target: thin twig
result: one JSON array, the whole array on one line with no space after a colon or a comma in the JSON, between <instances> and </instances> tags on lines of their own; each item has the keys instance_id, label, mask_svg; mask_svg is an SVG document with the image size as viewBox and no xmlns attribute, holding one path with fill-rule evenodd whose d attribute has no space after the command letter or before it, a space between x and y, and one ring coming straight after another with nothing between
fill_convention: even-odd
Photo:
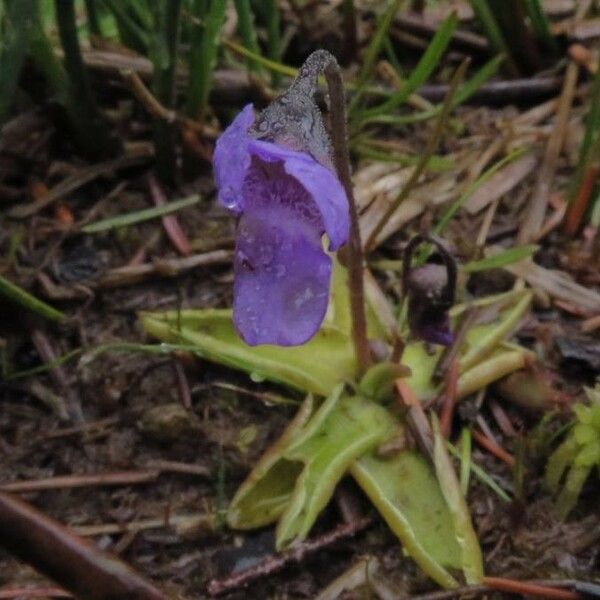
<instances>
[{"instance_id":1,"label":"thin twig","mask_svg":"<svg viewBox=\"0 0 600 600\"><path fill-rule=\"evenodd\" d=\"M90 283L90 286L96 289L103 289L112 288L135 284L155 276L170 277L175 277L200 266L205 266L230 263L232 259L232 252L224 250L216 250L216 251L192 255L187 257L168 259L155 259L150 263L115 268L106 272L98 279Z\"/></svg>"},{"instance_id":2,"label":"thin twig","mask_svg":"<svg viewBox=\"0 0 600 600\"><path fill-rule=\"evenodd\" d=\"M57 355L47 335L41 329L35 329L31 335L33 344L44 363L54 365L50 370L50 374L65 396L67 409L70 417L74 423L80 424L85 421L81 404L78 397L69 384L67 376L61 365L56 365Z\"/></svg>"},{"instance_id":3,"label":"thin twig","mask_svg":"<svg viewBox=\"0 0 600 600\"><path fill-rule=\"evenodd\" d=\"M291 549L281 553L268 556L257 565L236 573L224 579L210 581L208 588L209 594L216 596L244 587L255 580L272 574L280 570L289 563L301 563L306 557L332 545L342 539L353 536L368 526L372 522L368 517L350 523L341 525L329 532L323 535L300 544Z\"/></svg>"},{"instance_id":4,"label":"thin twig","mask_svg":"<svg viewBox=\"0 0 600 600\"><path fill-rule=\"evenodd\" d=\"M168 214L161 217L163 227L168 237L172 244L179 253L184 256L188 256L193 252L187 237L182 228L176 215L172 214ZM165 207L168 203L164 193L157 179L151 174L149 174L147 180L151 198L156 207Z\"/></svg>"},{"instance_id":5,"label":"thin twig","mask_svg":"<svg viewBox=\"0 0 600 600\"><path fill-rule=\"evenodd\" d=\"M35 480L13 482L0 484L0 491L16 493L28 493L40 491L83 487L98 486L132 485L136 484L147 483L156 480L160 474L160 470L142 470L140 471L128 471L82 475L77 474L73 475L53 477Z\"/></svg>"},{"instance_id":6,"label":"thin twig","mask_svg":"<svg viewBox=\"0 0 600 600\"><path fill-rule=\"evenodd\" d=\"M130 90L137 99L146 109L150 115L156 118L161 119L169 123L175 123L183 127L188 128L203 136L214 140L219 135L219 131L215 128L190 118L180 115L177 111L164 107L147 87L137 72L131 69L125 69L121 71L121 75L127 84Z\"/></svg>"},{"instance_id":7,"label":"thin twig","mask_svg":"<svg viewBox=\"0 0 600 600\"><path fill-rule=\"evenodd\" d=\"M543 161L538 171L538 176L532 194L527 212L523 219L517 239L517 245L524 245L532 241L542 226L550 192L554 178L559 156L566 136L568 122L580 67L576 63L570 62L567 68L554 126L548 141Z\"/></svg>"},{"instance_id":8,"label":"thin twig","mask_svg":"<svg viewBox=\"0 0 600 600\"><path fill-rule=\"evenodd\" d=\"M127 599L144 600L167 600L167 596L121 561L112 555L101 551L95 546L76 536L64 526L35 509L28 504L5 492L0 492L0 545L44 574L54 580L77 597L89 600L123 600Z\"/></svg>"}]
</instances>

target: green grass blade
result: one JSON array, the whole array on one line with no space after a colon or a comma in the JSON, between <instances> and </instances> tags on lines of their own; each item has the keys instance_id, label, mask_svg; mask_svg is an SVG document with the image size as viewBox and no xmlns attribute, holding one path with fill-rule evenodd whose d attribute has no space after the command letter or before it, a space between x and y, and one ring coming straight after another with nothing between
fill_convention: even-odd
<instances>
[{"instance_id":1,"label":"green grass blade","mask_svg":"<svg viewBox=\"0 0 600 600\"><path fill-rule=\"evenodd\" d=\"M524 0L524 5L534 31L539 38L541 40L550 48L554 51L558 51L558 47L556 41L551 33L549 20L544 11L539 0Z\"/></svg>"},{"instance_id":2,"label":"green grass blade","mask_svg":"<svg viewBox=\"0 0 600 600\"><path fill-rule=\"evenodd\" d=\"M196 36L192 44L190 58L190 77L187 110L187 114L192 118L202 118L207 108L213 73L216 63L220 34L225 15L227 4L225 0L215 1L209 3L208 11L204 17L204 29L198 26ZM194 7L200 14L204 3L200 0L195 0Z\"/></svg>"},{"instance_id":3,"label":"green grass blade","mask_svg":"<svg viewBox=\"0 0 600 600\"><path fill-rule=\"evenodd\" d=\"M33 0L12 0L6 2L3 27L2 44L0 48L0 126L6 119L13 102L18 85L19 77L28 47L29 33L32 26L31 14L35 13L37 1Z\"/></svg>"},{"instance_id":4,"label":"green grass blade","mask_svg":"<svg viewBox=\"0 0 600 600\"><path fill-rule=\"evenodd\" d=\"M102 33L100 21L98 13L98 8L95 0L85 0L85 4L87 19L89 30L93 35L100 37Z\"/></svg>"},{"instance_id":5,"label":"green grass blade","mask_svg":"<svg viewBox=\"0 0 600 600\"><path fill-rule=\"evenodd\" d=\"M77 108L79 118L85 126L87 133L80 141L83 151L89 156L95 158L105 157L113 155L118 148L118 141L110 136L110 130L98 108L87 70L82 59L77 28L74 0L57 0L55 3L56 17L61 44L64 52L64 66L69 78L70 99Z\"/></svg>"},{"instance_id":6,"label":"green grass blade","mask_svg":"<svg viewBox=\"0 0 600 600\"><path fill-rule=\"evenodd\" d=\"M458 89L452 100L452 109L469 100L486 81L495 75L505 56L497 56L486 63L468 80ZM378 115L365 118L364 123L395 125L401 125L412 124L425 121L438 116L442 110L442 104L438 104L432 108L415 114L401 115Z\"/></svg>"},{"instance_id":7,"label":"green grass blade","mask_svg":"<svg viewBox=\"0 0 600 600\"><path fill-rule=\"evenodd\" d=\"M467 189L449 206L433 229L434 235L440 235L450 221L462 206L471 196L476 190L499 170L507 164L524 154L527 149L521 148L512 152L497 162L467 187Z\"/></svg>"},{"instance_id":8,"label":"green grass blade","mask_svg":"<svg viewBox=\"0 0 600 600\"><path fill-rule=\"evenodd\" d=\"M151 8L147 1L148 0L128 0L127 3L129 11L132 16L140 25L145 31L150 31L153 25L153 16ZM168 0L167 4L173 4L172 0ZM153 0L152 5L155 6L155 0Z\"/></svg>"},{"instance_id":9,"label":"green grass blade","mask_svg":"<svg viewBox=\"0 0 600 600\"><path fill-rule=\"evenodd\" d=\"M180 31L180 18L181 0L162 0L155 9L155 20L152 41L151 55L154 68L153 82L153 90L156 97L163 106L169 109L174 109L176 100L175 85L175 79ZM162 181L171 184L175 178L176 168L176 131L173 124L161 118L154 118L154 140L156 155L156 171Z\"/></svg>"},{"instance_id":10,"label":"green grass blade","mask_svg":"<svg viewBox=\"0 0 600 600\"><path fill-rule=\"evenodd\" d=\"M437 66L449 43L457 24L457 18L455 12L443 22L423 55L409 77L399 90L393 94L390 98L378 106L362 111L360 117L367 118L388 113L397 108L405 102L413 92L423 85Z\"/></svg>"},{"instance_id":11,"label":"green grass blade","mask_svg":"<svg viewBox=\"0 0 600 600\"><path fill-rule=\"evenodd\" d=\"M476 17L480 23L487 38L491 46L498 53L508 56L508 65L512 75L517 75L518 71L508 45L504 37L501 29L487 1L488 0L470 0L471 6Z\"/></svg>"},{"instance_id":12,"label":"green grass blade","mask_svg":"<svg viewBox=\"0 0 600 600\"><path fill-rule=\"evenodd\" d=\"M461 432L460 447L461 456L460 473L460 486L462 494L466 497L468 492L472 461L471 452L472 445L471 440L471 432L468 427L464 427Z\"/></svg>"},{"instance_id":13,"label":"green grass blade","mask_svg":"<svg viewBox=\"0 0 600 600\"><path fill-rule=\"evenodd\" d=\"M265 0L265 6L267 17L267 34L268 38L267 51L269 59L276 62L281 62L282 53L280 28L281 29L279 4L277 0ZM272 82L275 87L280 84L280 77L278 71L272 71Z\"/></svg>"},{"instance_id":14,"label":"green grass blade","mask_svg":"<svg viewBox=\"0 0 600 600\"><path fill-rule=\"evenodd\" d=\"M92 223L82 228L83 233L96 233L126 226L143 222L170 214L180 210L197 204L201 199L200 195L195 195L179 200L170 202L164 206L149 208L106 219Z\"/></svg>"},{"instance_id":15,"label":"green grass blade","mask_svg":"<svg viewBox=\"0 0 600 600\"><path fill-rule=\"evenodd\" d=\"M509 249L498 254L474 261L470 261L462 266L461 270L468 273L478 272L505 267L505 266L516 263L527 258L531 258L539 247L536 245L526 245Z\"/></svg>"},{"instance_id":16,"label":"green grass blade","mask_svg":"<svg viewBox=\"0 0 600 600\"><path fill-rule=\"evenodd\" d=\"M57 322L64 320L65 316L64 314L31 294L19 286L13 283L0 275L0 295L14 303L49 320Z\"/></svg>"},{"instance_id":17,"label":"green grass blade","mask_svg":"<svg viewBox=\"0 0 600 600\"><path fill-rule=\"evenodd\" d=\"M229 40L223 40L223 45L237 54L244 57L249 57L256 61L266 68L274 73L294 78L298 75L298 70L296 69L254 53L244 47Z\"/></svg>"},{"instance_id":18,"label":"green grass blade","mask_svg":"<svg viewBox=\"0 0 600 600\"><path fill-rule=\"evenodd\" d=\"M258 44L256 31L254 21L254 17L249 0L234 0L234 3L238 18L238 30L244 46L256 54L261 54L260 48ZM253 59L248 57L246 62L248 67L251 71L257 72L261 70L260 65Z\"/></svg>"},{"instance_id":19,"label":"green grass blade","mask_svg":"<svg viewBox=\"0 0 600 600\"><path fill-rule=\"evenodd\" d=\"M121 0L103 0L104 4L111 12L116 22L120 38L122 43L146 55L149 49L151 37L150 28L146 29L135 20L128 9L128 3Z\"/></svg>"},{"instance_id":20,"label":"green grass blade","mask_svg":"<svg viewBox=\"0 0 600 600\"><path fill-rule=\"evenodd\" d=\"M502 500L507 503L511 503L511 498L496 482L492 477L485 472L481 467L471 460L470 468L475 478L476 478L483 484L490 488ZM449 442L447 442L447 449L454 457L460 460L461 458L461 453L456 447Z\"/></svg>"},{"instance_id":21,"label":"green grass blade","mask_svg":"<svg viewBox=\"0 0 600 600\"><path fill-rule=\"evenodd\" d=\"M443 135L444 129L446 128L452 108L452 102L469 62L465 60L456 70L451 80L447 94L442 106L443 107L434 130L427 143L426 147L410 177L394 201L388 208L373 228L365 243L365 250L368 252L373 249L377 242L377 237L393 214L407 197L412 189L426 169L430 158L434 153Z\"/></svg>"},{"instance_id":22,"label":"green grass blade","mask_svg":"<svg viewBox=\"0 0 600 600\"><path fill-rule=\"evenodd\" d=\"M390 0L387 9L380 18L376 31L367 49L362 67L358 76L356 93L353 97L348 110L348 114L352 114L358 106L364 90L363 88L365 84L371 76L378 56L385 43L391 24L403 0Z\"/></svg>"}]
</instances>

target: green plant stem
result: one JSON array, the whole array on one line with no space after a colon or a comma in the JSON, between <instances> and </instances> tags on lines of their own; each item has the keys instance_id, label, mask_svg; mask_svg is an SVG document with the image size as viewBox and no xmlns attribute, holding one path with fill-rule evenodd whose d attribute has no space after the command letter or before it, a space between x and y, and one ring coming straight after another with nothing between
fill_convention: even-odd
<instances>
[{"instance_id":1,"label":"green plant stem","mask_svg":"<svg viewBox=\"0 0 600 600\"><path fill-rule=\"evenodd\" d=\"M348 108L348 112L351 116L358 107L364 91L364 86L372 72L378 55L385 42L389 28L403 0L390 0L386 11L381 17L376 31L367 49L362 68L361 68L356 86L356 92L352 99Z\"/></svg>"},{"instance_id":2,"label":"green plant stem","mask_svg":"<svg viewBox=\"0 0 600 600\"><path fill-rule=\"evenodd\" d=\"M365 250L367 253L374 248L378 236L390 218L398 208L408 195L424 171L440 140L447 122L450 111L452 107L452 101L459 84L463 78L469 63L468 61L464 61L458 68L452 78L447 95L444 101L441 113L433 133L429 139L425 150L418 164L413 171L411 177L395 200L389 207L373 229L365 245Z\"/></svg>"},{"instance_id":3,"label":"green plant stem","mask_svg":"<svg viewBox=\"0 0 600 600\"><path fill-rule=\"evenodd\" d=\"M207 108L211 83L217 55L219 36L225 16L227 4L226 0L221 0L210 2L207 9L203 0L194 0L192 7L192 15L194 23L190 56L190 81L187 106L187 115L192 118L203 119ZM245 48L240 47L247 52L246 57L255 54Z\"/></svg>"},{"instance_id":4,"label":"green plant stem","mask_svg":"<svg viewBox=\"0 0 600 600\"><path fill-rule=\"evenodd\" d=\"M234 3L238 18L238 29L244 45L248 49L260 55L260 49L258 45L254 22L254 18L249 0L234 0ZM249 70L256 72L261 70L260 65L253 58L247 58L246 62Z\"/></svg>"},{"instance_id":5,"label":"green plant stem","mask_svg":"<svg viewBox=\"0 0 600 600\"><path fill-rule=\"evenodd\" d=\"M506 66L507 70L511 76L516 77L519 75L519 71L501 30L489 5L487 0L470 0L471 6L475 15L479 21L492 47L499 53L503 54L507 57Z\"/></svg>"},{"instance_id":6,"label":"green plant stem","mask_svg":"<svg viewBox=\"0 0 600 600\"><path fill-rule=\"evenodd\" d=\"M281 58L281 53L280 14L278 0L265 0L267 19L267 34L268 38L267 49L268 58L275 62L280 62ZM273 86L278 86L280 82L281 78L277 71L272 71L272 82Z\"/></svg>"},{"instance_id":7,"label":"green plant stem","mask_svg":"<svg viewBox=\"0 0 600 600\"><path fill-rule=\"evenodd\" d=\"M122 0L103 0L104 4L110 9L115 19L118 29L121 42L126 45L143 54L147 54L150 44L149 27L145 28L136 20L130 12L130 6Z\"/></svg>"},{"instance_id":8,"label":"green plant stem","mask_svg":"<svg viewBox=\"0 0 600 600\"><path fill-rule=\"evenodd\" d=\"M157 9L155 27L153 49L154 78L153 83L153 91L160 104L168 109L173 109L175 102L175 77L180 28L180 16L181 0L169 0L161 3ZM176 134L173 124L157 117L154 121L154 140L156 152L156 170L159 177L164 183L173 183L176 171L176 156L175 152Z\"/></svg>"},{"instance_id":9,"label":"green plant stem","mask_svg":"<svg viewBox=\"0 0 600 600\"><path fill-rule=\"evenodd\" d=\"M78 108L79 117L86 125L88 134L79 141L85 145L82 149L90 156L96 158L105 157L114 155L118 148L116 140L110 137L109 130L97 107L87 72L82 59L77 32L74 4L74 0L55 0L55 9L59 34L64 53L65 68L69 78L70 94L73 101Z\"/></svg>"},{"instance_id":10,"label":"green plant stem","mask_svg":"<svg viewBox=\"0 0 600 600\"><path fill-rule=\"evenodd\" d=\"M100 24L97 8L95 0L85 0L85 5L87 17L88 25L90 32L94 35L100 37L102 34Z\"/></svg>"},{"instance_id":11,"label":"green plant stem","mask_svg":"<svg viewBox=\"0 0 600 600\"><path fill-rule=\"evenodd\" d=\"M89 144L89 134L87 116L75 99L70 85L69 78L62 64L56 56L54 49L47 37L43 27L42 18L39 7L31 18L33 23L31 34L29 51L35 65L42 72L55 99L65 110L73 138L77 146L85 150Z\"/></svg>"}]
</instances>

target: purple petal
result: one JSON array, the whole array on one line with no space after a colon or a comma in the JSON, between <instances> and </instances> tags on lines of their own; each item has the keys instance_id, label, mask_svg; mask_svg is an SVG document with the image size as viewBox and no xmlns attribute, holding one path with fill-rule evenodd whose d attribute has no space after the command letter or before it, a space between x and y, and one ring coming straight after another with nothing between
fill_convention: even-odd
<instances>
[{"instance_id":1,"label":"purple petal","mask_svg":"<svg viewBox=\"0 0 600 600\"><path fill-rule=\"evenodd\" d=\"M253 155L267 162L283 161L285 170L288 174L299 182L312 198L320 213L324 229L328 236L330 250L336 250L348 240L350 226L348 200L345 192L338 178L332 171L320 164L316 160L306 153L292 151L272 143L251 139L248 144L248 151Z\"/></svg>"},{"instance_id":2,"label":"purple petal","mask_svg":"<svg viewBox=\"0 0 600 600\"><path fill-rule=\"evenodd\" d=\"M219 202L225 207L239 214L244 208L244 200L242 192L243 183L251 161L248 151L248 145L250 138L247 132L254 122L255 118L253 104L247 104L218 139L216 143L213 158L213 163Z\"/></svg>"},{"instance_id":3,"label":"purple petal","mask_svg":"<svg viewBox=\"0 0 600 600\"><path fill-rule=\"evenodd\" d=\"M432 311L425 311L419 318L410 323L412 332L415 337L430 343L446 346L451 345L454 339L450 326L450 321L447 313L439 314Z\"/></svg>"},{"instance_id":4,"label":"purple petal","mask_svg":"<svg viewBox=\"0 0 600 600\"><path fill-rule=\"evenodd\" d=\"M236 243L233 320L237 330L248 345L273 344L284 346L300 345L307 341L318 331L327 310L329 285L331 270L331 259L323 252L319 238L300 228L296 230L291 227L285 210L263 210L245 211L240 219Z\"/></svg>"}]
</instances>

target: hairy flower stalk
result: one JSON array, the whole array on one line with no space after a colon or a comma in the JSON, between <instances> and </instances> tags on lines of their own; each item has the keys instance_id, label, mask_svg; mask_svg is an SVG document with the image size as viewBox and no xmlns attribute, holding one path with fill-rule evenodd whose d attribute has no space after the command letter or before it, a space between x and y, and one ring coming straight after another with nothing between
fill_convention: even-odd
<instances>
[{"instance_id":1,"label":"hairy flower stalk","mask_svg":"<svg viewBox=\"0 0 600 600\"><path fill-rule=\"evenodd\" d=\"M363 371L369 362L362 276L362 253L350 178L346 133L343 85L338 65L333 56L322 50L309 56L289 90L256 116L252 105L246 106L217 141L214 158L215 176L221 203L239 217L236 237L234 297L234 325L247 344L299 345L311 338L320 327L327 308L332 261L322 248L321 236L327 233L330 250L336 250L348 242L349 283L353 320L353 333L359 370ZM331 101L331 142L314 99L318 75L323 72L327 78Z\"/></svg>"}]
</instances>

